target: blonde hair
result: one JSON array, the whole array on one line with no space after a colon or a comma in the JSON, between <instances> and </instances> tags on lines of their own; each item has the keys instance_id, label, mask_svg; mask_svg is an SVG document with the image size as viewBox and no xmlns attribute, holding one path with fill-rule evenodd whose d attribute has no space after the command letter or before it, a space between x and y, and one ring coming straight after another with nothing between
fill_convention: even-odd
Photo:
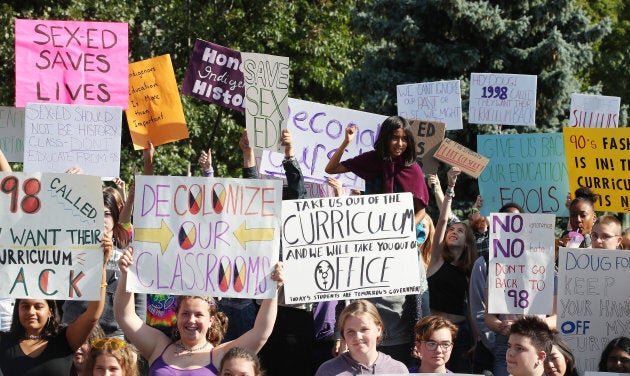
<instances>
[{"instance_id":1,"label":"blonde hair","mask_svg":"<svg viewBox=\"0 0 630 376\"><path fill-rule=\"evenodd\" d=\"M339 329L342 337L346 334L344 332L346 320L350 317L353 317L362 314L368 315L372 319L376 326L378 326L384 329L384 325L376 307L370 302L366 300L356 300L351 303L344 308L339 317L338 322ZM377 343L381 342L383 329L380 336L377 339Z\"/></svg>"},{"instance_id":2,"label":"blonde hair","mask_svg":"<svg viewBox=\"0 0 630 376\"><path fill-rule=\"evenodd\" d=\"M119 341L125 344L118 346L107 345L100 347L96 347L92 344L84 371L87 376L93 376L93 373L96 361L100 355L112 356L116 359L123 372L123 375L128 376L141 376L138 367L138 353L132 346L121 339L114 338L109 341Z\"/></svg>"}]
</instances>

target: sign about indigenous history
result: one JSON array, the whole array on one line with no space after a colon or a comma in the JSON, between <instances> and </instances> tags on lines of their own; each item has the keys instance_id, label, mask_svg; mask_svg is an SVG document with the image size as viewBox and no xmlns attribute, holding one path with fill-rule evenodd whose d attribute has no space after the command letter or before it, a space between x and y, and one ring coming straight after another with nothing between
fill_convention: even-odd
<instances>
[{"instance_id":1,"label":"sign about indigenous history","mask_svg":"<svg viewBox=\"0 0 630 376\"><path fill-rule=\"evenodd\" d=\"M398 115L408 119L425 120L445 123L448 130L462 129L461 93L459 80L454 80L450 81L442 81L397 85L397 99Z\"/></svg>"},{"instance_id":2,"label":"sign about indigenous history","mask_svg":"<svg viewBox=\"0 0 630 376\"><path fill-rule=\"evenodd\" d=\"M564 150L563 135L559 133L534 133L524 134L477 135L477 151L489 159L489 163L478 178L479 192L484 201L481 210L481 215L486 216L493 212L498 212L503 205L512 202L519 204L527 213L548 213L564 217L568 216L568 211L565 205L566 196L569 191L568 174Z\"/></svg>"},{"instance_id":3,"label":"sign about indigenous history","mask_svg":"<svg viewBox=\"0 0 630 376\"><path fill-rule=\"evenodd\" d=\"M570 118L569 127L580 128L618 128L620 105L620 97L579 94L575 93L571 95Z\"/></svg>"},{"instance_id":4,"label":"sign about indigenous history","mask_svg":"<svg viewBox=\"0 0 630 376\"><path fill-rule=\"evenodd\" d=\"M499 314L551 314L553 310L554 292L555 241L554 236L555 216L551 214L528 214L492 213L490 220L490 250L488 270L488 312Z\"/></svg>"},{"instance_id":5,"label":"sign about indigenous history","mask_svg":"<svg viewBox=\"0 0 630 376\"><path fill-rule=\"evenodd\" d=\"M170 55L164 55L129 64L129 104L126 115L131 136L135 150L147 149L149 140L156 146L188 138L189 136L171 60Z\"/></svg>"},{"instance_id":6,"label":"sign about indigenous history","mask_svg":"<svg viewBox=\"0 0 630 376\"><path fill-rule=\"evenodd\" d=\"M113 106L92 106L36 103L28 103L25 110L24 163L24 171L31 172L64 172L73 167L78 167L82 169L84 174L106 177L119 177L122 111L121 107Z\"/></svg>"},{"instance_id":7,"label":"sign about indigenous history","mask_svg":"<svg viewBox=\"0 0 630 376\"><path fill-rule=\"evenodd\" d=\"M569 181L569 187L571 192L582 186L590 187L596 193L601 195L601 199L594 204L597 211L630 212L630 160L629 156L630 144L630 128L595 129L575 128L563 128L564 144Z\"/></svg>"},{"instance_id":8,"label":"sign about indigenous history","mask_svg":"<svg viewBox=\"0 0 630 376\"><path fill-rule=\"evenodd\" d=\"M24 108L20 108L0 106L0 149L3 153L9 162L23 162L24 148Z\"/></svg>"},{"instance_id":9,"label":"sign about indigenous history","mask_svg":"<svg viewBox=\"0 0 630 376\"><path fill-rule=\"evenodd\" d=\"M439 166L439 161L434 158L434 155L444 138L445 132L445 123L440 122L413 120L410 123L413 133L417 155L417 159L421 166L424 173L427 174L436 174Z\"/></svg>"},{"instance_id":10,"label":"sign about indigenous history","mask_svg":"<svg viewBox=\"0 0 630 376\"><path fill-rule=\"evenodd\" d=\"M247 131L250 145L253 147L277 152L282 150L280 139L282 129L286 128L288 117L289 58L285 57L262 54L241 52L246 97L245 114Z\"/></svg>"},{"instance_id":11,"label":"sign about indigenous history","mask_svg":"<svg viewBox=\"0 0 630 376\"><path fill-rule=\"evenodd\" d=\"M15 19L15 30L16 107L23 107L29 102L119 106L126 109L128 102L128 23Z\"/></svg>"},{"instance_id":12,"label":"sign about indigenous history","mask_svg":"<svg viewBox=\"0 0 630 376\"><path fill-rule=\"evenodd\" d=\"M470 82L469 123L526 126L535 126L537 80L537 76L532 75L482 73L472 73Z\"/></svg>"},{"instance_id":13,"label":"sign about indigenous history","mask_svg":"<svg viewBox=\"0 0 630 376\"><path fill-rule=\"evenodd\" d=\"M241 112L245 112L245 88L241 54L240 52L204 40L196 39L181 89L182 94L188 95L220 106L237 110ZM286 79L288 84L288 76Z\"/></svg>"},{"instance_id":14,"label":"sign about indigenous history","mask_svg":"<svg viewBox=\"0 0 630 376\"><path fill-rule=\"evenodd\" d=\"M413 205L411 193L352 196L283 201L282 218L282 239L284 268L286 281L285 288L286 303L293 303L364 298L380 296L420 294L420 276L424 269L419 267L415 230Z\"/></svg>"},{"instance_id":15,"label":"sign about indigenous history","mask_svg":"<svg viewBox=\"0 0 630 376\"><path fill-rule=\"evenodd\" d=\"M577 368L584 371L596 371L602 351L612 339L623 336L630 337L630 291L628 287L630 283L630 252L613 250L559 248L558 275L557 329L576 355Z\"/></svg>"},{"instance_id":16,"label":"sign about indigenous history","mask_svg":"<svg viewBox=\"0 0 630 376\"><path fill-rule=\"evenodd\" d=\"M14 173L0 172L0 208L3 220L0 225L0 297L72 300L99 300L104 257L100 239L104 228L103 199L99 177L71 174Z\"/></svg>"},{"instance_id":17,"label":"sign about indigenous history","mask_svg":"<svg viewBox=\"0 0 630 376\"><path fill-rule=\"evenodd\" d=\"M477 179L489 162L488 158L471 150L460 144L445 137L444 139L434 154L434 158L461 169L465 173Z\"/></svg>"},{"instance_id":18,"label":"sign about indigenous history","mask_svg":"<svg viewBox=\"0 0 630 376\"><path fill-rule=\"evenodd\" d=\"M136 176L134 226L135 261L127 282L127 289L131 291L160 294L255 298L266 298L275 295L276 283L269 278L279 257L279 225L281 213L282 183L277 180L203 178L195 177Z\"/></svg>"}]
</instances>

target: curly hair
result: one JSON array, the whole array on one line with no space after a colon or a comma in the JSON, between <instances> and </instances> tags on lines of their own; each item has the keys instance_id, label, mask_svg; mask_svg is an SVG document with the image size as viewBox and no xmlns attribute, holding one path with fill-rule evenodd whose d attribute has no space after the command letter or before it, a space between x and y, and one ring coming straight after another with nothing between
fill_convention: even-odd
<instances>
[{"instance_id":1,"label":"curly hair","mask_svg":"<svg viewBox=\"0 0 630 376\"><path fill-rule=\"evenodd\" d=\"M216 346L222 342L228 327L228 318L224 313L217 310L217 305L215 301L212 297L194 296L177 296L176 313L178 316L181 304L184 300L193 299L200 299L206 302L209 306L208 310L210 317L214 317L210 327L207 332L206 339L214 346ZM172 338L175 342L181 338L177 325L173 326Z\"/></svg>"},{"instance_id":2,"label":"curly hair","mask_svg":"<svg viewBox=\"0 0 630 376\"><path fill-rule=\"evenodd\" d=\"M114 357L123 371L124 376L141 376L138 367L138 354L134 348L123 340L113 338L115 339L105 339L104 341L110 341L118 343L122 343L122 345L107 345L100 347L96 347L92 345L86 364L84 373L88 376L93 376L95 364L99 356L105 355Z\"/></svg>"}]
</instances>

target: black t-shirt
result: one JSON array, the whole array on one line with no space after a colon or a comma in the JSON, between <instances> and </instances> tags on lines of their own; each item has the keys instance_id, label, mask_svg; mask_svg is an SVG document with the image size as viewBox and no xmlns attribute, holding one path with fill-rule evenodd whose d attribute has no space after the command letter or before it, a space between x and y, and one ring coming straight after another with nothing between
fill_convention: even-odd
<instances>
[{"instance_id":1,"label":"black t-shirt","mask_svg":"<svg viewBox=\"0 0 630 376\"><path fill-rule=\"evenodd\" d=\"M0 367L4 376L69 376L72 360L73 350L71 350L66 338L66 329L64 326L56 337L49 339L44 351L38 357L34 358L25 355L16 339L8 333L0 333Z\"/></svg>"}]
</instances>

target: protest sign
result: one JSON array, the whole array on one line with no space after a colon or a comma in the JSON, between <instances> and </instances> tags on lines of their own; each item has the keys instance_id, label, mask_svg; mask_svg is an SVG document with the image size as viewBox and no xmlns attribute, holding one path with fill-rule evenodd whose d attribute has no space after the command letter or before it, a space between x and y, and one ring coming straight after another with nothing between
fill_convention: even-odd
<instances>
[{"instance_id":1,"label":"protest sign","mask_svg":"<svg viewBox=\"0 0 630 376\"><path fill-rule=\"evenodd\" d=\"M601 353L610 340L621 336L630 337L630 291L627 287L630 283L630 252L613 250L560 248L558 266L557 329L576 354L576 366L581 371L597 371Z\"/></svg>"},{"instance_id":2,"label":"protest sign","mask_svg":"<svg viewBox=\"0 0 630 376\"><path fill-rule=\"evenodd\" d=\"M282 186L280 181L274 180L152 176L136 176L134 227L135 261L128 278L127 287L129 291L159 294L190 295L252 298L268 298L275 294L276 285L269 277L279 257L279 225L281 210Z\"/></svg>"},{"instance_id":3,"label":"protest sign","mask_svg":"<svg viewBox=\"0 0 630 376\"><path fill-rule=\"evenodd\" d=\"M3 153L9 162L23 162L24 148L24 109L11 107L0 106L0 149Z\"/></svg>"},{"instance_id":4,"label":"protest sign","mask_svg":"<svg viewBox=\"0 0 630 376\"><path fill-rule=\"evenodd\" d=\"M550 214L530 214L492 213L490 220L490 250L488 270L488 312L499 314L551 314L553 310L554 293L555 247L554 229L555 225L555 216Z\"/></svg>"},{"instance_id":5,"label":"protest sign","mask_svg":"<svg viewBox=\"0 0 630 376\"><path fill-rule=\"evenodd\" d=\"M461 94L459 79L450 81L442 81L397 85L397 99L398 115L408 119L423 120L441 122L445 123L448 130L462 129Z\"/></svg>"},{"instance_id":6,"label":"protest sign","mask_svg":"<svg viewBox=\"0 0 630 376\"><path fill-rule=\"evenodd\" d=\"M16 107L24 107L27 102L38 102L72 104L119 106L126 109L128 102L128 23L15 19L15 32Z\"/></svg>"},{"instance_id":7,"label":"protest sign","mask_svg":"<svg viewBox=\"0 0 630 376\"><path fill-rule=\"evenodd\" d=\"M472 73L470 84L469 109L469 123L484 124L515 125L531 126L535 125L537 76L531 75L481 73Z\"/></svg>"},{"instance_id":8,"label":"protest sign","mask_svg":"<svg viewBox=\"0 0 630 376\"><path fill-rule=\"evenodd\" d=\"M434 152L434 158L444 162L452 166L458 167L465 173L475 178L479 177L489 161L486 157L475 152L445 137L438 149Z\"/></svg>"},{"instance_id":9,"label":"protest sign","mask_svg":"<svg viewBox=\"0 0 630 376\"><path fill-rule=\"evenodd\" d=\"M564 217L568 216L568 210L564 204L566 195L569 190L567 166L564 151L563 137L561 133L534 133L524 134L477 135L477 151L489 159L489 163L478 178L479 192L484 201L481 210L481 215L486 216L491 212L498 212L503 205L512 202L519 204L527 213L548 213Z\"/></svg>"},{"instance_id":10,"label":"protest sign","mask_svg":"<svg viewBox=\"0 0 630 376\"><path fill-rule=\"evenodd\" d=\"M148 141L157 146L189 137L185 119L171 60L170 55L164 55L129 64L129 104L126 115L131 136L135 150L148 148Z\"/></svg>"},{"instance_id":11,"label":"protest sign","mask_svg":"<svg viewBox=\"0 0 630 376\"><path fill-rule=\"evenodd\" d=\"M27 103L25 113L25 130L24 171L31 172L64 172L74 166L82 168L84 174L106 177L119 177L122 111L120 107L71 105L35 103Z\"/></svg>"},{"instance_id":12,"label":"protest sign","mask_svg":"<svg viewBox=\"0 0 630 376\"><path fill-rule=\"evenodd\" d=\"M445 124L441 122L437 122L417 120L411 120L410 124L413 134L416 147L417 157L418 162L421 166L424 173L427 174L436 174L440 163L433 157L444 138L445 132Z\"/></svg>"},{"instance_id":13,"label":"protest sign","mask_svg":"<svg viewBox=\"0 0 630 376\"><path fill-rule=\"evenodd\" d=\"M408 193L393 194L354 196L283 201L282 214L282 238L284 270L286 279L285 292L286 303L296 303L396 295L420 294L420 279L425 267L420 268L416 241L412 195Z\"/></svg>"},{"instance_id":14,"label":"protest sign","mask_svg":"<svg viewBox=\"0 0 630 376\"><path fill-rule=\"evenodd\" d=\"M3 212L0 227L0 278L0 297L75 300L99 300L103 265L103 252L100 240L104 227L103 201L100 181L97 177L71 174L13 173L0 172L0 207Z\"/></svg>"},{"instance_id":15,"label":"protest sign","mask_svg":"<svg viewBox=\"0 0 630 376\"><path fill-rule=\"evenodd\" d=\"M595 129L577 128L563 128L564 144L570 191L574 192L577 188L584 186L591 188L595 193L601 195L600 201L595 203L596 211L630 212L630 160L628 152L630 148L630 128Z\"/></svg>"},{"instance_id":16,"label":"protest sign","mask_svg":"<svg viewBox=\"0 0 630 376\"><path fill-rule=\"evenodd\" d=\"M345 150L342 161L372 150L380 129L380 125L387 117L385 116L300 100L289 98L289 119L287 127L292 132L293 142L293 150L306 181L324 184L326 175L325 168L334 151L339 147L345 136L345 130L348 126L357 125L358 131L353 141ZM261 173L274 176L284 176L282 165L284 153L263 153L260 168ZM365 190L364 181L352 173L345 173L334 176L345 186Z\"/></svg>"},{"instance_id":17,"label":"protest sign","mask_svg":"<svg viewBox=\"0 0 630 376\"><path fill-rule=\"evenodd\" d=\"M244 98L245 94L244 74L243 76L241 53L231 49L199 39L196 39L181 89L182 94L190 96L225 107L244 112L245 108Z\"/></svg>"},{"instance_id":18,"label":"protest sign","mask_svg":"<svg viewBox=\"0 0 630 376\"><path fill-rule=\"evenodd\" d=\"M246 97L245 114L249 143L253 147L277 152L282 150L280 143L281 130L287 127L288 111L289 65L289 58L270 55L241 52Z\"/></svg>"},{"instance_id":19,"label":"protest sign","mask_svg":"<svg viewBox=\"0 0 630 376\"><path fill-rule=\"evenodd\" d=\"M570 119L569 126L581 128L618 128L620 105L620 97L579 94L571 94Z\"/></svg>"}]
</instances>

